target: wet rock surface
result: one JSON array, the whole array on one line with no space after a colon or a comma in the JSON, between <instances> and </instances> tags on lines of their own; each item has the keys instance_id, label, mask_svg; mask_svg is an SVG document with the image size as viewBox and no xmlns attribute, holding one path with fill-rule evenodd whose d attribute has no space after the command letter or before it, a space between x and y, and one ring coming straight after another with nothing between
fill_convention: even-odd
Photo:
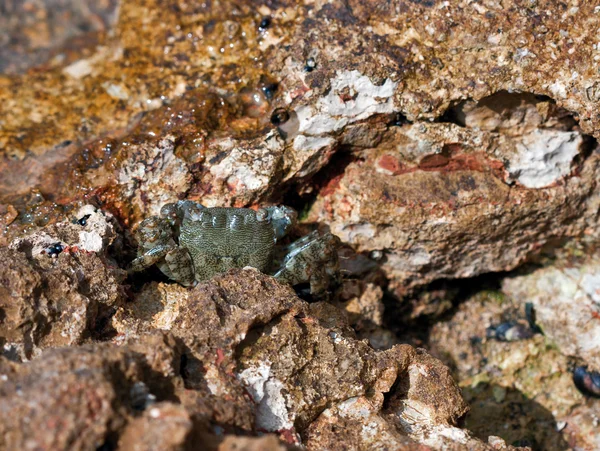
<instances>
[{"instance_id":1,"label":"wet rock surface","mask_svg":"<svg viewBox=\"0 0 600 451\"><path fill-rule=\"evenodd\" d=\"M536 449L598 449L596 383L590 372L600 371L598 356L597 248L599 152L598 8L589 3L527 2L302 2L107 0L97 2L64 0L0 1L0 413L0 448L25 449L346 449L502 449L521 446ZM154 269L133 276L125 271L136 252L134 233L140 221L158 213L163 204L185 198L209 206L253 207L284 202L299 211L301 221L290 240L320 228L342 238L341 263L345 279L327 302L306 302L302 287L289 288L251 269L232 271L189 289L172 283Z\"/></svg>"}]
</instances>

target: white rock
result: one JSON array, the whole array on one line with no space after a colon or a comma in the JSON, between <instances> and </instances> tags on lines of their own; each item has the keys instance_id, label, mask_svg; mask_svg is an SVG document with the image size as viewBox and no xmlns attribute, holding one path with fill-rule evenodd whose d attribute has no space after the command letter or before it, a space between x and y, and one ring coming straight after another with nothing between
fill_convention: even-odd
<instances>
[{"instance_id":1,"label":"white rock","mask_svg":"<svg viewBox=\"0 0 600 451\"><path fill-rule=\"evenodd\" d=\"M503 291L514 299L524 303L531 302L535 308L536 320L548 338L554 341L564 354L581 358L596 369L600 369L600 256L594 256L584 263L574 265L558 263L556 266L539 269L530 274L506 279L503 283Z\"/></svg>"},{"instance_id":2,"label":"white rock","mask_svg":"<svg viewBox=\"0 0 600 451\"><path fill-rule=\"evenodd\" d=\"M576 132L567 132L556 130L548 130L538 129L533 132L523 136L516 144L517 153L509 158L509 165L508 170L511 178L527 188L543 188L556 182L570 173L573 159L580 151L583 140L581 135Z\"/></svg>"},{"instance_id":3,"label":"white rock","mask_svg":"<svg viewBox=\"0 0 600 451\"><path fill-rule=\"evenodd\" d=\"M287 401L283 393L284 384L280 381L270 375L270 365L263 363L258 367L250 367L241 372L237 377L247 386L247 390L258 405L256 413L256 428L260 430L264 430L273 432L293 428L293 419L287 407Z\"/></svg>"}]
</instances>

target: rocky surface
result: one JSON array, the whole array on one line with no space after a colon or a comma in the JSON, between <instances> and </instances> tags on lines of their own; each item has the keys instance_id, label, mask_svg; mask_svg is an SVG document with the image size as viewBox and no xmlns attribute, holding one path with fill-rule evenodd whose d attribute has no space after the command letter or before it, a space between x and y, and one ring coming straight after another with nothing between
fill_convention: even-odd
<instances>
[{"instance_id":1,"label":"rocky surface","mask_svg":"<svg viewBox=\"0 0 600 451\"><path fill-rule=\"evenodd\" d=\"M353 331L345 322L343 312L326 303L307 304L297 298L290 289L278 285L271 279L253 270L248 270L216 278L189 291L170 285L158 285L144 289L158 291L152 298L145 290L134 303L126 305L113 319L118 341L153 328L167 329L182 339L191 354L186 363L187 384L199 390L206 390L207 399L240 396L241 385L255 406L255 427L259 430L278 432L285 431L292 436L305 430L325 408L366 394L376 410L382 409L384 397L401 378L407 379L402 398L407 405L413 403L426 413L423 421L451 425L467 411L446 369L430 357L407 346L397 346L385 351L376 352L364 342L355 340ZM239 427L249 427L241 417ZM437 389L426 389L427 384L433 384ZM439 396L429 397L440 388ZM139 313L142 302L145 315ZM421 374L427 377L419 381Z\"/></svg>"},{"instance_id":2,"label":"rocky surface","mask_svg":"<svg viewBox=\"0 0 600 451\"><path fill-rule=\"evenodd\" d=\"M125 299L124 288L121 284L127 274L102 253L110 247L116 248L119 240L110 216L106 216L88 205L81 208L77 213L75 223L68 222L58 223L34 234L17 239L9 247L0 247L0 309L2 313L2 327L0 331L0 341L7 356L20 359L29 359L41 352L43 348L77 345L90 338L96 328L108 321Z\"/></svg>"},{"instance_id":3,"label":"rocky surface","mask_svg":"<svg viewBox=\"0 0 600 451\"><path fill-rule=\"evenodd\" d=\"M89 52L89 47L95 45L97 36L111 27L116 20L118 2L114 0L93 1L89 0L29 0L25 1L13 0L4 0L0 6L0 46L0 72L13 74L25 72L29 68L45 65L50 66L61 66L69 62L74 62Z\"/></svg>"},{"instance_id":4,"label":"rocky surface","mask_svg":"<svg viewBox=\"0 0 600 451\"><path fill-rule=\"evenodd\" d=\"M599 370L596 290L599 153L598 8L587 2L525 2L353 1L345 2L129 0L78 1L66 0L0 1L0 408L3 412L2 447L36 449L190 449L200 443L208 449L386 449L502 449L511 444L543 449L597 449L596 402L575 390L570 373L575 365ZM342 264L346 279L329 304L304 302L293 290L251 270L232 272L188 290L165 280L156 270L128 277L125 269L136 251L133 233L141 220L158 213L163 203L189 198L210 206L252 206L284 202L298 209L303 223L293 233L296 237L314 228L329 229L343 239ZM479 275L499 272L493 292L487 291ZM537 327L523 315L526 304L536 313ZM534 260L538 266L506 274ZM343 428L346 442L336 443Z\"/></svg>"},{"instance_id":5,"label":"rocky surface","mask_svg":"<svg viewBox=\"0 0 600 451\"><path fill-rule=\"evenodd\" d=\"M332 445L318 430L335 427L331 419L363 416L366 405L376 425L359 433L361 442L371 444L379 427L402 447L417 443L436 448L468 446L472 449L494 449L455 426L468 409L446 366L423 351L402 344L385 351L374 351L366 342L355 340L352 329L341 320L343 312L328 304L308 304L296 297L292 290L253 270L233 271L187 291L172 285L162 287L163 294L177 288L171 295L177 311L166 324L160 314L165 305L158 284L153 316L139 317L137 304L152 302L146 288L130 303L122 306L112 322L116 333L111 342L48 350L27 364L1 358L0 409L8 420L2 423L2 447L25 449L85 449L117 445L122 449L183 449L201 441L210 449L225 445L223 434L228 431L273 432L290 445L303 443L313 450ZM272 442L269 449L278 449L278 442Z\"/></svg>"},{"instance_id":6,"label":"rocky surface","mask_svg":"<svg viewBox=\"0 0 600 451\"><path fill-rule=\"evenodd\" d=\"M537 128L533 125L520 122L522 130L512 126L509 133L502 131L513 122L530 114L540 120L536 105L528 104L532 97L504 94L503 101L533 113L501 109L496 123L482 113L477 123L474 109L467 116L468 128L446 123L407 125L390 130L377 147L350 153L342 173L323 187L309 213L309 220L328 223L333 232L360 251L378 254L383 268L399 295L412 285L439 279L472 277L485 272L511 270L548 242L582 234L596 215L594 190L598 167L597 155L592 154L577 169L577 176L565 179L564 175L575 171L573 157L586 152L584 144L590 140L574 131L563 131L559 128ZM542 189L531 189L527 184L548 186ZM558 162L564 158L569 160L565 167ZM540 148L549 155L536 155Z\"/></svg>"},{"instance_id":7,"label":"rocky surface","mask_svg":"<svg viewBox=\"0 0 600 451\"><path fill-rule=\"evenodd\" d=\"M532 271L528 274L514 276L505 280L503 284L503 291L520 302L529 302L535 307L536 321L545 334L565 355L580 359L596 370L600 369L600 315L598 311L600 300L600 263L597 253L579 253L565 252L558 256L552 265Z\"/></svg>"},{"instance_id":8,"label":"rocky surface","mask_svg":"<svg viewBox=\"0 0 600 451\"><path fill-rule=\"evenodd\" d=\"M451 367L471 410L464 423L477 437L486 437L497 431L507 442L544 450L595 449L598 445L598 437L595 431L600 404L594 398L586 398L573 384L571 371L577 362L567 355L560 342L553 337L561 328L547 328L543 319L543 304L535 307L535 317L546 336L536 331L512 340L500 339L490 336L489 328L509 324L520 324L529 329L524 307L524 298L515 292L514 298L500 291L487 289L466 298L450 316L432 326L429 336L428 348ZM583 340L586 335L582 331L572 335L572 340ZM503 287L511 287L514 279L507 279ZM536 275L536 270L529 276L518 276L526 278ZM556 295L548 293L550 300Z\"/></svg>"}]
</instances>

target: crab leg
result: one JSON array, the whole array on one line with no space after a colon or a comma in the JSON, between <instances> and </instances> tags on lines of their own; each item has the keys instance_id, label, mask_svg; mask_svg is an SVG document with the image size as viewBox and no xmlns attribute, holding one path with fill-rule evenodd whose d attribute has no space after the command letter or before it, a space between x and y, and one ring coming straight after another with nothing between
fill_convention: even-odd
<instances>
[{"instance_id":1,"label":"crab leg","mask_svg":"<svg viewBox=\"0 0 600 451\"><path fill-rule=\"evenodd\" d=\"M193 261L187 249L187 248L178 247L168 252L165 256L165 261L168 267L170 274L167 274L170 278L178 282L184 286L190 286L195 284L195 274ZM161 270L166 273L165 268L161 267Z\"/></svg>"},{"instance_id":2,"label":"crab leg","mask_svg":"<svg viewBox=\"0 0 600 451\"><path fill-rule=\"evenodd\" d=\"M147 251L132 261L130 267L130 271L133 272L141 271L157 263L163 258L171 251L176 249L176 245L162 245L151 249Z\"/></svg>"}]
</instances>

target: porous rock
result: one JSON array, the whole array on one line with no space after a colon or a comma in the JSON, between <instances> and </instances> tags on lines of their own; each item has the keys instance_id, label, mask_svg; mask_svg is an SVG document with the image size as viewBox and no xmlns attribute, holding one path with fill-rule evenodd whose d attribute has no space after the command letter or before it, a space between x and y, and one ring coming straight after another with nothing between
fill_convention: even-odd
<instances>
[{"instance_id":1,"label":"porous rock","mask_svg":"<svg viewBox=\"0 0 600 451\"><path fill-rule=\"evenodd\" d=\"M109 318L124 300L123 288L118 284L124 277L124 271L110 266L96 254L83 251L62 252L55 258L41 254L37 258L28 258L26 253L0 246L0 309L2 313L0 323L0 339L4 348L3 354L16 359L29 358L38 354L42 348L81 344L86 339L90 338L97 326Z\"/></svg>"},{"instance_id":2,"label":"porous rock","mask_svg":"<svg viewBox=\"0 0 600 451\"><path fill-rule=\"evenodd\" d=\"M142 415L129 422L119 439L119 448L124 450L173 451L186 449L186 440L189 440L193 429L193 422L189 414L182 406L168 402L162 402L153 405L145 410Z\"/></svg>"},{"instance_id":3,"label":"porous rock","mask_svg":"<svg viewBox=\"0 0 600 451\"><path fill-rule=\"evenodd\" d=\"M370 345L376 349L387 349L397 342L396 338L389 330L385 328L383 319L385 309L383 301L383 291L377 284L363 280L351 279L343 280L342 289L340 291L338 304L347 314L346 320L352 327L356 331L357 337L368 339Z\"/></svg>"},{"instance_id":4,"label":"porous rock","mask_svg":"<svg viewBox=\"0 0 600 451\"><path fill-rule=\"evenodd\" d=\"M379 143L378 147L358 152L349 159L340 175L323 186L309 214L308 220L328 223L332 231L359 251L381 253L380 264L398 295L404 295L409 288L437 279L473 277L484 272L509 270L522 263L549 241L582 234L595 216L594 198L595 178L598 172L598 157L594 154L585 159L577 171L545 188L534 189L511 183L511 171L526 176L528 169L508 162L511 155L518 155L520 143L511 135L476 129L462 128L452 124L413 124L390 131L389 140ZM583 153L585 138L580 137L579 153ZM539 133L574 133L547 130ZM572 171L575 163L570 161L566 166ZM544 172L538 176L545 181L548 174Z\"/></svg>"},{"instance_id":5,"label":"porous rock","mask_svg":"<svg viewBox=\"0 0 600 451\"><path fill-rule=\"evenodd\" d=\"M132 303L122 304L111 323L117 334L110 343L44 350L32 362L19 364L3 358L0 407L8 419L1 426L6 445L20 448L87 449L111 443L134 449L184 449L192 443L205 443L209 450L218 446L222 432L244 431L248 434L271 431L290 444L310 443L324 410L361 398L372 405L379 425L400 443L410 443L410 439L439 448L471 442L468 432L455 426L468 409L447 368L423 351L401 344L379 352L355 338L353 330L344 323L345 312L325 303L308 304L296 297L292 289L255 270L234 270L187 290L176 285L150 284L136 294ZM45 276L31 270L34 282ZM45 421L44 433L33 434ZM136 305L145 302L151 304L147 310ZM21 253L21 261L30 261ZM282 446L272 441L274 449Z\"/></svg>"},{"instance_id":6,"label":"porous rock","mask_svg":"<svg viewBox=\"0 0 600 451\"><path fill-rule=\"evenodd\" d=\"M104 256L108 256L109 247L113 246L115 251L120 248L122 238L120 234L120 229L112 214L87 204L72 212L70 220L66 220L44 227L40 227L34 232L16 238L9 244L10 248L24 253L29 257L40 257L49 255L48 247L56 243L65 248L70 248L74 251L99 253Z\"/></svg>"},{"instance_id":7,"label":"porous rock","mask_svg":"<svg viewBox=\"0 0 600 451\"><path fill-rule=\"evenodd\" d=\"M98 345L47 350L40 358L26 364L17 364L0 357L0 409L3 419L0 425L0 446L4 449L35 449L78 450L95 449L106 444L110 446L113 439L135 415L130 392L135 383L144 383L159 401L172 400L179 361L175 343L168 335L155 334L140 340L133 349L104 344Z\"/></svg>"},{"instance_id":8,"label":"porous rock","mask_svg":"<svg viewBox=\"0 0 600 451\"><path fill-rule=\"evenodd\" d=\"M307 220L326 223L359 251L376 257L396 295L435 279L469 277L479 273L512 269L553 240L595 234L599 197L595 194L598 158L588 134L598 137L597 12L593 3L569 4L543 0L497 8L492 2L269 2L223 1L219 3L168 0L122 0L111 32L103 14L91 23L98 33L77 51L56 49L56 58L24 74L10 67L19 57L3 68L14 75L0 75L0 103L3 107L0 128L0 210L3 238L23 238L24 213L19 202L34 186L60 204L89 196L117 215L129 228L158 210L161 202L187 197L214 205L245 205L280 201L288 188L316 199ZM204 288L216 302L198 302L193 313L211 312L208 337L176 302L189 297L176 289L152 284L142 290L161 314L144 311L152 326L180 329L187 347L187 383L234 399L219 417L243 429L253 429L252 402L222 375L233 371L232 347L251 349L252 342L245 339L254 327L272 323L271 312L255 323L240 313L229 323L222 288ZM135 307L117 328L116 342L151 327L136 316ZM213 411L212 398L201 395L191 416ZM205 364L193 355L223 363L207 365L207 383L192 370ZM288 121L278 125L269 120L274 108L284 108ZM96 238L64 242L98 248ZM302 419L313 416L309 408L288 411ZM9 19L9 32L31 29ZM37 272L18 268L37 287ZM36 258L41 245L18 248ZM346 351L362 357L362 347L352 342ZM26 7L37 21L40 1ZM214 332L224 319L227 339ZM199 340L183 331L183 324L200 334ZM6 11L21 10L17 2L7 2ZM276 308L285 323L291 311ZM453 110L457 103L473 100L460 111ZM313 339L322 344L321 335L312 330ZM11 37L8 52L20 42ZM115 2L101 2L112 12ZM148 181L138 174L150 171Z\"/></svg>"},{"instance_id":9,"label":"porous rock","mask_svg":"<svg viewBox=\"0 0 600 451\"><path fill-rule=\"evenodd\" d=\"M175 148L175 137L167 135L160 139L144 141L127 147L123 150L124 154L120 164L115 168L117 183L115 189L117 198L124 211L131 211L145 216L158 215L162 206L167 203L179 200L190 188L192 177L184 160L174 154ZM95 173L89 176L94 177Z\"/></svg>"},{"instance_id":10,"label":"porous rock","mask_svg":"<svg viewBox=\"0 0 600 451\"><path fill-rule=\"evenodd\" d=\"M232 436L226 436L219 446L218 451L260 451L264 450L273 451L284 451L288 450L293 451L297 451L302 448L283 443L277 439L277 437L271 434L265 434L264 436L256 438L254 437Z\"/></svg>"},{"instance_id":11,"label":"porous rock","mask_svg":"<svg viewBox=\"0 0 600 451\"><path fill-rule=\"evenodd\" d=\"M595 369L600 370L600 261L598 253L592 250L576 256L570 255L569 251L561 252L556 260L544 267L535 270L529 273L507 278L503 281L502 290L521 304L531 303L535 311L535 318L545 335L555 343L562 353L579 359Z\"/></svg>"},{"instance_id":12,"label":"porous rock","mask_svg":"<svg viewBox=\"0 0 600 451\"><path fill-rule=\"evenodd\" d=\"M385 351L376 351L363 341L358 341L345 322L345 313L334 306L324 303L307 304L296 297L291 289L256 271L247 269L231 271L186 291L174 285L155 284L139 292L134 303L123 306L114 318L113 325L119 333L132 337L154 327L160 327L180 338L186 347L183 374L187 391L181 401L189 410L208 415L220 422L254 430L274 432L292 443L304 443L313 450L325 445L315 434L323 421L323 412L356 399L371 405L379 426L398 443L428 443L435 448L471 442L487 450L486 446L455 426L467 410L447 368L426 353L406 345L397 345ZM146 310L135 305L150 302ZM121 334L116 340L126 339ZM421 413L415 420L415 412Z\"/></svg>"},{"instance_id":13,"label":"porous rock","mask_svg":"<svg viewBox=\"0 0 600 451\"><path fill-rule=\"evenodd\" d=\"M453 369L453 373L471 409L464 422L465 427L477 437L484 440L492 435L501 437L508 443L516 443L550 451L559 451L567 448L596 449L598 439L592 421L598 410L598 403L587 401L574 385L572 373L573 358L562 354L549 334L532 333L516 341L502 341L488 334L488 328L521 321L527 324L525 306L528 301L521 290L515 298L499 291L487 289L468 296L452 313L432 326L428 349ZM530 319L538 323L536 308ZM557 312L561 317L565 313Z\"/></svg>"}]
</instances>

